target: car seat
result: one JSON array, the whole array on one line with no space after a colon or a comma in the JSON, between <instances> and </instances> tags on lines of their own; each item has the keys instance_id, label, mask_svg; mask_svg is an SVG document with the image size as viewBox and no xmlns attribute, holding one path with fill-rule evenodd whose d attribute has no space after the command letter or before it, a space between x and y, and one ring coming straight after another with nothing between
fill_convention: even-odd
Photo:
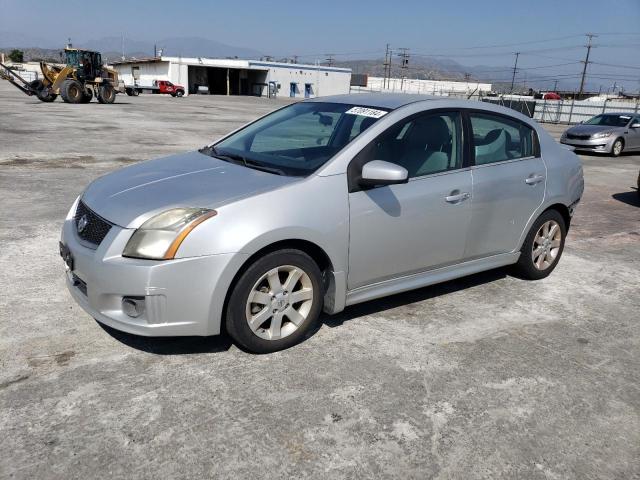
<instances>
[{"instance_id":1,"label":"car seat","mask_svg":"<svg viewBox=\"0 0 640 480\"><path fill-rule=\"evenodd\" d=\"M400 163L407 169L411 177L420 176L448 169L451 152L451 132L443 118L439 116L430 116L417 119L408 132L404 154Z\"/></svg>"},{"instance_id":2,"label":"car seat","mask_svg":"<svg viewBox=\"0 0 640 480\"><path fill-rule=\"evenodd\" d=\"M510 135L503 129L493 129L484 138L481 145L475 145L475 161L477 165L485 164L508 159L510 157L507 152L507 145Z\"/></svg>"}]
</instances>

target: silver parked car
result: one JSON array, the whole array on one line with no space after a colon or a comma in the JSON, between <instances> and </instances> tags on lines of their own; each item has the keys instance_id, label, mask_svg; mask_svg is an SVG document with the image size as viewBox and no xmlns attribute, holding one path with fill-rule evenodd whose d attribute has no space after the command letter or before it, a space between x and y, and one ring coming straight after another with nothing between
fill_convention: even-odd
<instances>
[{"instance_id":1,"label":"silver parked car","mask_svg":"<svg viewBox=\"0 0 640 480\"><path fill-rule=\"evenodd\" d=\"M578 125L571 127L562 134L561 143L572 146L576 149L607 153L616 157L624 151L640 150L640 115L624 113L607 113L598 115Z\"/></svg>"},{"instance_id":2,"label":"silver parked car","mask_svg":"<svg viewBox=\"0 0 640 480\"><path fill-rule=\"evenodd\" d=\"M67 266L68 288L77 302L98 321L122 331L148 336L215 335L225 329L239 345L253 352L269 352L289 347L309 335L322 310L332 315L350 305L514 263L521 276L531 279L544 278L558 265L572 213L583 192L582 166L577 156L559 145L531 119L504 108L483 103L410 95L359 94L313 99L282 108L234 132L204 149L132 165L96 179L72 205L63 227L60 250Z\"/></svg>"}]
</instances>

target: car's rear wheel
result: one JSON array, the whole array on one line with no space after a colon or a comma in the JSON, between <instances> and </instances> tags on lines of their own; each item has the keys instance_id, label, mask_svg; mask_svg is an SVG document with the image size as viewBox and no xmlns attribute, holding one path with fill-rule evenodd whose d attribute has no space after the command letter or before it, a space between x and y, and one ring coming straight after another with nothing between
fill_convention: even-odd
<instances>
[{"instance_id":1,"label":"car's rear wheel","mask_svg":"<svg viewBox=\"0 0 640 480\"><path fill-rule=\"evenodd\" d=\"M617 157L623 152L624 147L624 143L622 139L619 138L614 141L612 148L611 153L612 156Z\"/></svg>"},{"instance_id":2,"label":"car's rear wheel","mask_svg":"<svg viewBox=\"0 0 640 480\"><path fill-rule=\"evenodd\" d=\"M520 257L515 267L517 272L524 278L534 280L545 278L555 269L563 252L566 234L566 225L563 216L556 210L547 210L534 223L526 237L522 247Z\"/></svg>"},{"instance_id":3,"label":"car's rear wheel","mask_svg":"<svg viewBox=\"0 0 640 480\"><path fill-rule=\"evenodd\" d=\"M229 298L226 313L226 330L239 346L256 353L267 353L285 349L297 344L311 331L321 312L323 300L322 277L317 265L307 254L298 250L288 249L270 253L259 259L247 268L237 281Z\"/></svg>"}]
</instances>

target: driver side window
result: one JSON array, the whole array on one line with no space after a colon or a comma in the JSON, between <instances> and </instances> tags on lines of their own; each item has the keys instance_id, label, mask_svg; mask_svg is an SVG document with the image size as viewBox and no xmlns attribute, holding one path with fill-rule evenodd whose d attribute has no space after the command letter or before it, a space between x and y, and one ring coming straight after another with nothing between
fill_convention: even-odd
<instances>
[{"instance_id":1,"label":"driver side window","mask_svg":"<svg viewBox=\"0 0 640 480\"><path fill-rule=\"evenodd\" d=\"M418 177L460 168L462 163L461 134L461 117L459 112L440 112L423 114L411 117L391 127L363 150L360 155L364 155L362 165L372 160L383 160L397 164L407 169L410 178Z\"/></svg>"}]
</instances>

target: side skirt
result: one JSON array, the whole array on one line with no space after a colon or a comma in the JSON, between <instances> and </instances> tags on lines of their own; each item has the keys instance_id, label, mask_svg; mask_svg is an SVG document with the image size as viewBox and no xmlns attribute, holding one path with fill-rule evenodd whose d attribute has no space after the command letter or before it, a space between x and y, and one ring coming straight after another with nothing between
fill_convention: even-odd
<instances>
[{"instance_id":1,"label":"side skirt","mask_svg":"<svg viewBox=\"0 0 640 480\"><path fill-rule=\"evenodd\" d=\"M501 254L466 262L393 279L361 287L347 292L346 305L351 305L411 290L447 281L480 272L516 263L520 255L520 251L513 253Z\"/></svg>"}]
</instances>

